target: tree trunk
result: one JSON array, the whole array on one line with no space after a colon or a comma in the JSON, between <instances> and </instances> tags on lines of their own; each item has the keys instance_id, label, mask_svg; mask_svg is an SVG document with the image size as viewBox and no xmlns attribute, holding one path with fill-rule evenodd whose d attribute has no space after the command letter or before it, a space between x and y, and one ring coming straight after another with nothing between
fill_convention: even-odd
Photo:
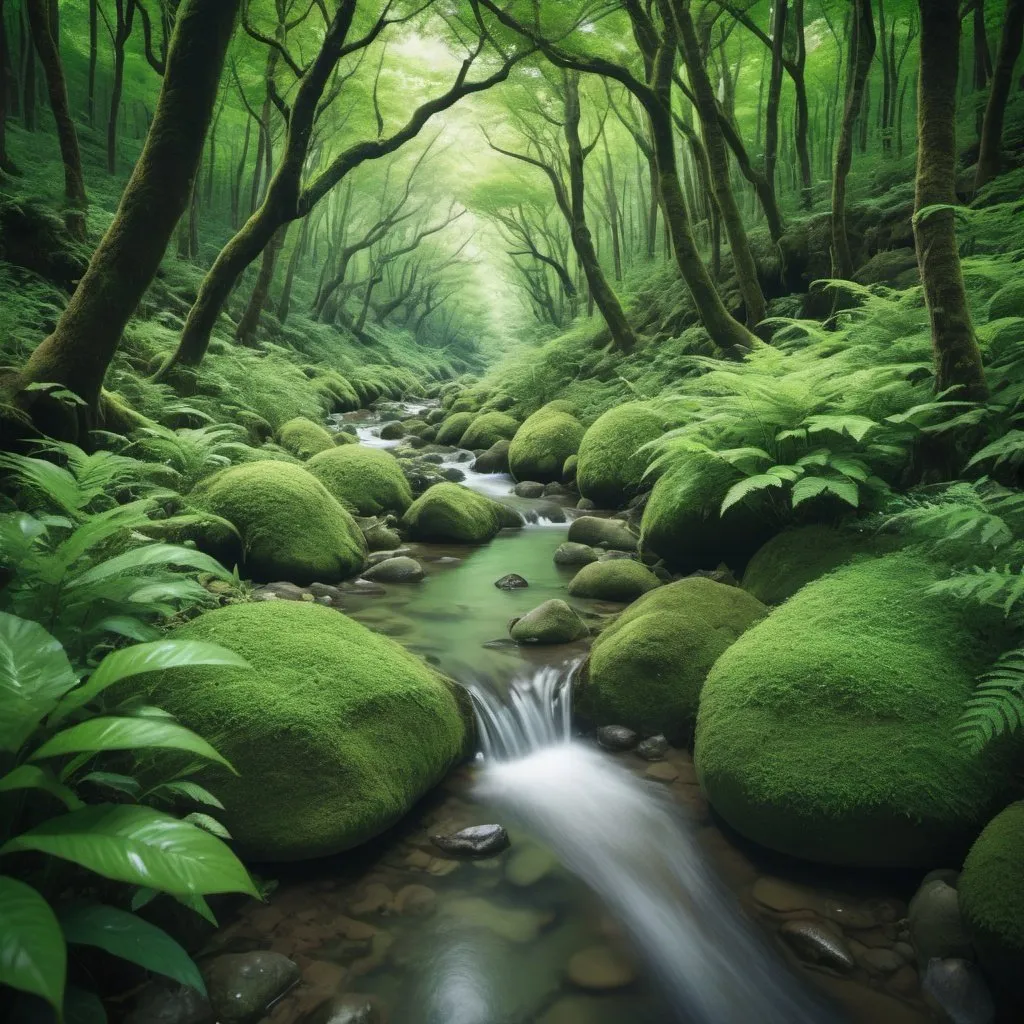
<instances>
[{"instance_id":1,"label":"tree trunk","mask_svg":"<svg viewBox=\"0 0 1024 1024\"><path fill-rule=\"evenodd\" d=\"M263 252L259 273L245 310L237 326L235 334L236 340L244 346L252 347L255 341L255 337L263 310L267 304L279 254L284 243L288 228L287 224L277 230Z\"/></svg>"},{"instance_id":2,"label":"tree trunk","mask_svg":"<svg viewBox=\"0 0 1024 1024\"><path fill-rule=\"evenodd\" d=\"M961 28L958 0L919 0L921 23L919 92L918 99L918 152L914 226L917 254L931 326L936 372L936 392L956 389L950 397L961 400L984 401L988 394L981 357L968 308L955 233L955 215L952 206L956 204L956 96ZM922 217L920 212L935 205L947 207Z\"/></svg>"},{"instance_id":3,"label":"tree trunk","mask_svg":"<svg viewBox=\"0 0 1024 1024\"><path fill-rule=\"evenodd\" d=\"M49 21L49 8L46 0L26 0L32 39L45 75L50 103L55 122L64 170L65 188L65 222L70 234L80 242L86 239L86 213L87 201L78 140L74 122L69 109L67 89L61 59Z\"/></svg>"},{"instance_id":4,"label":"tree trunk","mask_svg":"<svg viewBox=\"0 0 1024 1024\"><path fill-rule=\"evenodd\" d=\"M765 129L765 175L772 189L776 189L776 170L778 155L779 132L778 123L783 77L783 65L786 25L788 13L788 0L775 0L772 27L772 55L767 104L767 117Z\"/></svg>"},{"instance_id":5,"label":"tree trunk","mask_svg":"<svg viewBox=\"0 0 1024 1024\"><path fill-rule=\"evenodd\" d=\"M806 54L804 0L794 0L793 11L794 28L796 39L796 53L793 79L796 98L796 116L795 141L800 167L801 191L801 201L804 208L811 209L813 198L812 162L809 145L809 129L810 121L805 73L806 69Z\"/></svg>"},{"instance_id":6,"label":"tree trunk","mask_svg":"<svg viewBox=\"0 0 1024 1024\"><path fill-rule=\"evenodd\" d=\"M978 91L984 90L993 71L991 57L986 33L985 18L985 0L976 0L973 12L974 81L974 88Z\"/></svg>"},{"instance_id":7,"label":"tree trunk","mask_svg":"<svg viewBox=\"0 0 1024 1024\"><path fill-rule=\"evenodd\" d=\"M6 146L6 120L9 107L9 89L11 82L11 61L6 29L6 22L4 10L5 4L4 0L0 0L0 177L4 174L19 174L18 169L9 156Z\"/></svg>"},{"instance_id":8,"label":"tree trunk","mask_svg":"<svg viewBox=\"0 0 1024 1024\"><path fill-rule=\"evenodd\" d=\"M852 165L855 132L861 112L866 83L874 55L876 37L870 0L855 0L855 14L851 27L846 102L836 152L832 194L832 273L835 278L849 279L855 270L846 227L846 181Z\"/></svg>"},{"instance_id":9,"label":"tree trunk","mask_svg":"<svg viewBox=\"0 0 1024 1024\"><path fill-rule=\"evenodd\" d=\"M280 323L285 324L290 311L291 295L298 264L304 253L308 238L310 221L308 217L302 220L301 232L297 241L293 247L289 260L284 283L277 310L277 317Z\"/></svg>"},{"instance_id":10,"label":"tree trunk","mask_svg":"<svg viewBox=\"0 0 1024 1024\"><path fill-rule=\"evenodd\" d=\"M30 132L34 132L37 126L36 105L36 85L35 64L36 58L35 49L31 42L31 35L27 19L27 8L23 7L21 23L22 35L22 73L21 77L22 91L22 122L25 129Z\"/></svg>"},{"instance_id":11,"label":"tree trunk","mask_svg":"<svg viewBox=\"0 0 1024 1024\"><path fill-rule=\"evenodd\" d=\"M95 93L98 52L98 0L89 0L89 38L87 88L87 119L90 127L94 127L95 117Z\"/></svg>"},{"instance_id":12,"label":"tree trunk","mask_svg":"<svg viewBox=\"0 0 1024 1024\"><path fill-rule=\"evenodd\" d=\"M19 380L19 402L32 414L37 426L52 436L76 438L92 423L99 403L103 379L128 320L154 276L176 224L185 209L202 154L205 135L212 116L221 71L240 0L183 0L178 10L159 99L146 142L121 199L115 219L100 242L83 277L52 334L39 345L25 366ZM45 398L42 392L23 390L32 382L55 382L77 393L86 401L82 422L62 404Z\"/></svg>"},{"instance_id":13,"label":"tree trunk","mask_svg":"<svg viewBox=\"0 0 1024 1024\"><path fill-rule=\"evenodd\" d=\"M241 190L245 166L247 161L251 134L251 118L246 118L246 128L241 155L234 177L231 196L231 224L233 229L237 230L240 222L240 212Z\"/></svg>"},{"instance_id":14,"label":"tree trunk","mask_svg":"<svg viewBox=\"0 0 1024 1024\"><path fill-rule=\"evenodd\" d=\"M117 170L117 134L123 88L125 61L126 57L125 48L131 33L136 8L133 0L127 0L127 9L124 0L116 0L116 20L114 44L113 82L111 92L107 131L107 169L109 174L114 175Z\"/></svg>"},{"instance_id":15,"label":"tree trunk","mask_svg":"<svg viewBox=\"0 0 1024 1024\"><path fill-rule=\"evenodd\" d=\"M1007 101L1012 87L1014 66L1020 54L1024 37L1024 0L1007 0L1002 35L983 124L975 187L979 189L998 174L1001 168L1001 151L1003 130Z\"/></svg>"}]
</instances>

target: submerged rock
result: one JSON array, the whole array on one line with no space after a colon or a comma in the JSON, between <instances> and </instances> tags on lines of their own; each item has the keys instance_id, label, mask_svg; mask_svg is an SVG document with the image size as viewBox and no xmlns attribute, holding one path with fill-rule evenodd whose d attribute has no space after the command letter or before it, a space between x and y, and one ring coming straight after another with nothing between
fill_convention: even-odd
<instances>
[{"instance_id":1,"label":"submerged rock","mask_svg":"<svg viewBox=\"0 0 1024 1024\"><path fill-rule=\"evenodd\" d=\"M806 961L828 967L846 974L855 968L856 962L846 942L837 936L834 931L819 922L808 920L795 920L785 922L780 929L780 935L795 951L800 958Z\"/></svg>"},{"instance_id":2,"label":"submerged rock","mask_svg":"<svg viewBox=\"0 0 1024 1024\"><path fill-rule=\"evenodd\" d=\"M447 835L431 835L431 842L444 852L452 856L474 858L485 858L494 856L509 847L510 841L506 828L498 824L490 824L469 827Z\"/></svg>"},{"instance_id":3,"label":"submerged rock","mask_svg":"<svg viewBox=\"0 0 1024 1024\"><path fill-rule=\"evenodd\" d=\"M659 761L663 759L669 748L668 741L664 735L658 735L649 737L638 744L636 753L642 758L649 761Z\"/></svg>"},{"instance_id":4,"label":"submerged rock","mask_svg":"<svg viewBox=\"0 0 1024 1024\"><path fill-rule=\"evenodd\" d=\"M423 579L424 571L419 562L412 558L404 556L399 556L382 560L364 571L363 578L376 582L391 583L417 582Z\"/></svg>"},{"instance_id":5,"label":"submerged rock","mask_svg":"<svg viewBox=\"0 0 1024 1024\"><path fill-rule=\"evenodd\" d=\"M499 589L504 590L510 590L527 588L529 584L525 578L516 573L512 573L504 576L495 581L494 586Z\"/></svg>"},{"instance_id":6,"label":"submerged rock","mask_svg":"<svg viewBox=\"0 0 1024 1024\"><path fill-rule=\"evenodd\" d=\"M570 566L581 566L589 564L598 560L598 554L590 545L569 541L565 541L556 550L553 557L555 564Z\"/></svg>"},{"instance_id":7,"label":"submerged rock","mask_svg":"<svg viewBox=\"0 0 1024 1024\"><path fill-rule=\"evenodd\" d=\"M255 951L250 953L226 954L216 957L203 968L209 1001L219 1024L251 1024L260 1019L271 1004L299 981L300 974L298 966L283 955L267 951Z\"/></svg>"},{"instance_id":8,"label":"submerged rock","mask_svg":"<svg viewBox=\"0 0 1024 1024\"><path fill-rule=\"evenodd\" d=\"M964 959L932 959L928 964L923 977L921 986L926 1002L938 1011L949 1024L992 1024L995 1018L995 1009L991 995L981 973L975 965Z\"/></svg>"},{"instance_id":9,"label":"submerged rock","mask_svg":"<svg viewBox=\"0 0 1024 1024\"><path fill-rule=\"evenodd\" d=\"M616 752L627 751L636 746L638 737L634 731L624 726L618 725L606 725L598 729L596 734L598 742L605 749Z\"/></svg>"},{"instance_id":10,"label":"submerged rock","mask_svg":"<svg viewBox=\"0 0 1024 1024\"><path fill-rule=\"evenodd\" d=\"M381 1024L382 1018L370 997L349 993L329 999L301 1018L299 1024Z\"/></svg>"},{"instance_id":11,"label":"submerged rock","mask_svg":"<svg viewBox=\"0 0 1024 1024\"><path fill-rule=\"evenodd\" d=\"M572 522L567 540L593 547L602 547L629 552L637 551L637 537L631 532L626 523L620 520L588 516L582 516Z\"/></svg>"},{"instance_id":12,"label":"submerged rock","mask_svg":"<svg viewBox=\"0 0 1024 1024\"><path fill-rule=\"evenodd\" d=\"M510 627L510 634L513 640L522 643L555 644L568 643L589 635L589 629L576 612L564 600L552 599L545 602L516 620Z\"/></svg>"},{"instance_id":13,"label":"submerged rock","mask_svg":"<svg viewBox=\"0 0 1024 1024\"><path fill-rule=\"evenodd\" d=\"M514 490L515 495L522 498L535 499L543 497L544 493L544 484L534 481L521 481L515 485Z\"/></svg>"},{"instance_id":14,"label":"submerged rock","mask_svg":"<svg viewBox=\"0 0 1024 1024\"><path fill-rule=\"evenodd\" d=\"M632 964L619 953L606 946L595 946L577 952L569 959L567 971L569 980L578 987L593 991L607 991L626 987L635 980L636 974Z\"/></svg>"}]
</instances>

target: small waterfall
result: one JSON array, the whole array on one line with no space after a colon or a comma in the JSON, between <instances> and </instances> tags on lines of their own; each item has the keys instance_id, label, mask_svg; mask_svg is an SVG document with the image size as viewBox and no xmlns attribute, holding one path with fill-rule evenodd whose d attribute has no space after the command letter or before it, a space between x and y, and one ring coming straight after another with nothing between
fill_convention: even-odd
<instances>
[{"instance_id":1,"label":"small waterfall","mask_svg":"<svg viewBox=\"0 0 1024 1024\"><path fill-rule=\"evenodd\" d=\"M596 749L571 740L571 682L575 665L543 668L532 677L512 682L506 703L483 687L470 687L477 713L484 763L478 792L518 821L558 855L566 867L590 886L626 926L653 976L660 982L680 1021L695 1024L824 1024L837 1018L804 988L749 924L705 862L692 832L665 796Z\"/></svg>"}]
</instances>

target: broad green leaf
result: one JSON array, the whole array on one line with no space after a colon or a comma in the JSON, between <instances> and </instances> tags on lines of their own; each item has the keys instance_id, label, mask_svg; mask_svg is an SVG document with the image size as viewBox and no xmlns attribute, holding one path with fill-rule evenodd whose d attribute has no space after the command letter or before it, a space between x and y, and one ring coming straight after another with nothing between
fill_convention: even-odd
<instances>
[{"instance_id":1,"label":"broad green leaf","mask_svg":"<svg viewBox=\"0 0 1024 1024\"><path fill-rule=\"evenodd\" d=\"M218 923L212 911L204 898L198 895L167 894L182 905L196 913L217 928ZM150 903L161 894L155 890L147 887L140 887L134 894L131 901L131 907L133 911L137 911Z\"/></svg>"},{"instance_id":2,"label":"broad green leaf","mask_svg":"<svg viewBox=\"0 0 1024 1024\"><path fill-rule=\"evenodd\" d=\"M84 806L82 802L70 788L59 781L48 770L35 765L22 764L0 778L0 793L26 789L34 789L48 792L62 802L70 811Z\"/></svg>"},{"instance_id":3,"label":"broad green leaf","mask_svg":"<svg viewBox=\"0 0 1024 1024\"><path fill-rule=\"evenodd\" d=\"M90 783L108 788L136 798L141 794L141 784L134 778L125 774L103 771L92 771L81 778L80 783Z\"/></svg>"},{"instance_id":4,"label":"broad green leaf","mask_svg":"<svg viewBox=\"0 0 1024 1024\"><path fill-rule=\"evenodd\" d=\"M847 435L857 441L861 441L870 431L878 426L877 422L865 416L853 415L817 415L807 418L805 425L810 433L831 432L841 435Z\"/></svg>"},{"instance_id":5,"label":"broad green leaf","mask_svg":"<svg viewBox=\"0 0 1024 1024\"><path fill-rule=\"evenodd\" d=\"M205 831L162 812L139 805L112 805L106 803L53 818L10 840L0 848L0 856L29 849L71 861L112 880L150 887L173 894L206 894L222 892L240 892L259 897L258 893L243 866L223 842Z\"/></svg>"},{"instance_id":6,"label":"broad green leaf","mask_svg":"<svg viewBox=\"0 0 1024 1024\"><path fill-rule=\"evenodd\" d=\"M870 475L869 469L861 460L846 456L831 456L828 465L848 478L861 482L867 481Z\"/></svg>"},{"instance_id":7,"label":"broad green leaf","mask_svg":"<svg viewBox=\"0 0 1024 1024\"><path fill-rule=\"evenodd\" d=\"M71 711L89 702L109 687L127 678L146 673L181 666L209 665L248 668L248 663L237 654L217 644L198 641L165 639L131 646L108 654L84 684L66 695L57 708L51 721L60 722Z\"/></svg>"},{"instance_id":8,"label":"broad green leaf","mask_svg":"<svg viewBox=\"0 0 1024 1024\"><path fill-rule=\"evenodd\" d=\"M0 750L16 752L63 695L77 683L77 679L60 643L39 624L0 612Z\"/></svg>"},{"instance_id":9,"label":"broad green leaf","mask_svg":"<svg viewBox=\"0 0 1024 1024\"><path fill-rule=\"evenodd\" d=\"M783 486L783 481L779 476L768 474L761 474L748 477L732 486L727 493L720 508L720 515L725 513L728 509L751 494L773 487L779 487Z\"/></svg>"},{"instance_id":10,"label":"broad green leaf","mask_svg":"<svg viewBox=\"0 0 1024 1024\"><path fill-rule=\"evenodd\" d=\"M804 472L804 467L793 465L776 465L767 469L765 473L776 476L783 480L790 482L794 482L802 476Z\"/></svg>"},{"instance_id":11,"label":"broad green leaf","mask_svg":"<svg viewBox=\"0 0 1024 1024\"><path fill-rule=\"evenodd\" d=\"M805 501L826 493L832 494L855 508L859 506L859 489L856 482L842 477L807 477L795 484L792 493L792 504L794 508Z\"/></svg>"},{"instance_id":12,"label":"broad green leaf","mask_svg":"<svg viewBox=\"0 0 1024 1024\"><path fill-rule=\"evenodd\" d=\"M821 477L806 477L794 485L792 492L792 507L796 508L800 504L823 493L826 489L826 480Z\"/></svg>"},{"instance_id":13,"label":"broad green leaf","mask_svg":"<svg viewBox=\"0 0 1024 1024\"><path fill-rule=\"evenodd\" d=\"M152 543L130 550L100 563L68 583L69 589L85 586L119 574L158 565L171 565L207 572L220 578L230 578L230 573L216 560L196 550L170 544Z\"/></svg>"},{"instance_id":14,"label":"broad green leaf","mask_svg":"<svg viewBox=\"0 0 1024 1024\"><path fill-rule=\"evenodd\" d=\"M214 835L226 840L230 839L231 835L224 825L210 815L200 812L193 812L185 816L184 820L204 829Z\"/></svg>"},{"instance_id":15,"label":"broad green leaf","mask_svg":"<svg viewBox=\"0 0 1024 1024\"><path fill-rule=\"evenodd\" d=\"M113 955L136 964L148 970L162 974L205 995L205 986L200 972L185 950L163 930L127 911L101 904L89 904L71 908L60 915L60 922L67 944L96 946Z\"/></svg>"},{"instance_id":16,"label":"broad green leaf","mask_svg":"<svg viewBox=\"0 0 1024 1024\"><path fill-rule=\"evenodd\" d=\"M173 721L134 717L98 717L82 722L54 735L29 756L33 760L90 751L94 752L148 748L184 750L217 762L231 769L231 765L210 744L195 733Z\"/></svg>"},{"instance_id":17,"label":"broad green leaf","mask_svg":"<svg viewBox=\"0 0 1024 1024\"><path fill-rule=\"evenodd\" d=\"M223 805L218 798L203 787L191 781L181 780L160 785L151 790L151 794L162 794L183 797L192 801L214 807L218 809L223 809Z\"/></svg>"},{"instance_id":18,"label":"broad green leaf","mask_svg":"<svg viewBox=\"0 0 1024 1024\"><path fill-rule=\"evenodd\" d=\"M66 962L66 947L59 923L48 903L39 892L25 883L10 877L0 876L0 984L38 996L60 1012L64 997Z\"/></svg>"}]
</instances>

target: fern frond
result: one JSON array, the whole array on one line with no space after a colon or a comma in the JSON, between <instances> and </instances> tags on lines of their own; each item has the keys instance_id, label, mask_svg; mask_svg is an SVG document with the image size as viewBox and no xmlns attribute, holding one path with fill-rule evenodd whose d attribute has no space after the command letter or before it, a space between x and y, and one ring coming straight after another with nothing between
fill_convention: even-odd
<instances>
[{"instance_id":1,"label":"fern frond","mask_svg":"<svg viewBox=\"0 0 1024 1024\"><path fill-rule=\"evenodd\" d=\"M961 718L955 729L958 740L974 753L979 753L993 740L1005 734L1014 732L1024 724L1024 648L1016 648L1001 655L992 668L980 677L975 692L966 704Z\"/></svg>"}]
</instances>

